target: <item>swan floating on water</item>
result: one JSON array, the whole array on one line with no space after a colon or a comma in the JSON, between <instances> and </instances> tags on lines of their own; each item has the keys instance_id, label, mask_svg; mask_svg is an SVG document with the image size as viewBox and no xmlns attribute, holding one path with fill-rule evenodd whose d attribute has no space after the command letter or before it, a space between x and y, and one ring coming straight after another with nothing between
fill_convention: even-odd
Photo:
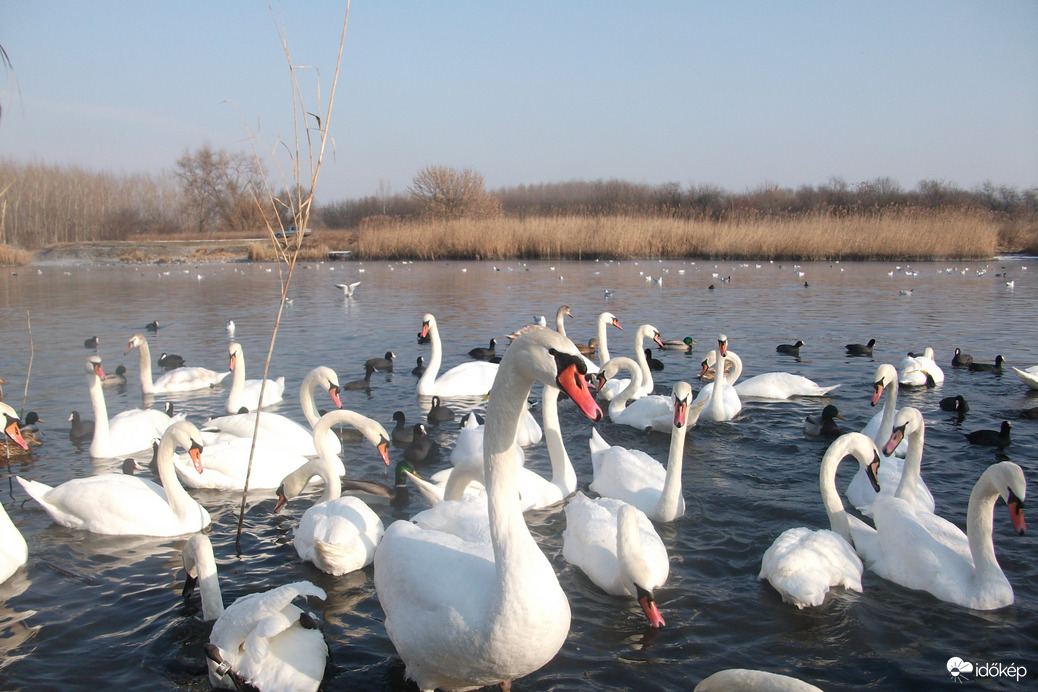
<instances>
[{"instance_id":1,"label":"swan floating on water","mask_svg":"<svg viewBox=\"0 0 1038 692\"><path fill-rule=\"evenodd\" d=\"M144 394L191 391L210 388L221 383L229 375L230 371L220 373L201 367L180 367L161 374L157 379L153 380L150 349L147 339L143 334L134 334L129 340L123 355L128 354L134 347L139 349L139 376Z\"/></svg>"},{"instance_id":2,"label":"swan floating on water","mask_svg":"<svg viewBox=\"0 0 1038 692\"><path fill-rule=\"evenodd\" d=\"M419 338L428 337L431 342L430 360L425 371L419 379L417 385L417 393L420 397L437 395L443 398L486 395L492 387L500 364L480 361L473 361L462 363L439 375L439 371L442 363L442 348L436 320L433 315L428 313L424 315Z\"/></svg>"},{"instance_id":3,"label":"swan floating on water","mask_svg":"<svg viewBox=\"0 0 1038 692\"><path fill-rule=\"evenodd\" d=\"M232 383L227 402L227 413L236 414L243 408L253 411L259 407L261 390L263 395L262 406L266 407L282 401L285 383L284 376L273 380L268 379L264 388L264 380L246 380L245 363L241 345L236 342L231 342L228 347L229 359L228 369L233 373Z\"/></svg>"}]
</instances>

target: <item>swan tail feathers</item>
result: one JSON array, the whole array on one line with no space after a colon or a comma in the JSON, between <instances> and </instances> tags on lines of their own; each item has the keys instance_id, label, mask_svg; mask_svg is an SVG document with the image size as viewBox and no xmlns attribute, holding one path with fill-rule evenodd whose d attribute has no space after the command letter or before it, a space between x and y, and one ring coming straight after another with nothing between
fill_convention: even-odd
<instances>
[{"instance_id":1,"label":"swan tail feathers","mask_svg":"<svg viewBox=\"0 0 1038 692\"><path fill-rule=\"evenodd\" d=\"M26 492L35 500L46 507L48 506L44 498L49 491L53 489L51 486L35 481L23 479L22 477L16 476L18 481Z\"/></svg>"},{"instance_id":2,"label":"swan tail feathers","mask_svg":"<svg viewBox=\"0 0 1038 692\"><path fill-rule=\"evenodd\" d=\"M315 565L324 572L337 576L350 572L363 566L367 559L368 552L354 540L347 543L331 543L315 538L314 543L315 554L314 559Z\"/></svg>"},{"instance_id":3,"label":"swan tail feathers","mask_svg":"<svg viewBox=\"0 0 1038 692\"><path fill-rule=\"evenodd\" d=\"M429 482L408 471L404 472L413 483L430 506L434 506L444 500L444 489L437 485Z\"/></svg>"}]
</instances>

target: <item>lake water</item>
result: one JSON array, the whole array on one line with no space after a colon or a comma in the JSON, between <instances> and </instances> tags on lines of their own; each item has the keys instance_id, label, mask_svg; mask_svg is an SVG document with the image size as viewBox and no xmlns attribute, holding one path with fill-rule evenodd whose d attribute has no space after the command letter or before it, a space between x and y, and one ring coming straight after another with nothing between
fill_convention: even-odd
<instances>
[{"instance_id":1,"label":"lake water","mask_svg":"<svg viewBox=\"0 0 1038 692\"><path fill-rule=\"evenodd\" d=\"M529 512L527 521L554 565L572 606L569 640L551 663L516 683L516 689L687 689L721 668L746 667L790 674L827 689L932 689L957 685L946 669L948 658L1026 667L1032 685L1038 668L1038 555L1032 534L1015 536L1004 503L995 507L994 542L998 559L1016 592L1016 604L993 612L973 612L865 573L863 594L835 591L822 607L799 611L757 577L764 549L787 527L826 527L816 472L827 443L803 437L803 418L832 402L848 420L843 429L859 430L876 411L868 406L875 367L931 345L948 378L939 389L900 392L899 404L920 408L927 424L923 471L940 513L964 528L968 493L984 468L996 460L1015 460L1035 481L1038 421L1018 420L1021 408L1038 406L1038 398L1008 369L1000 376L951 368L954 347L990 363L998 353L1020 368L1038 363L1038 261L1008 258L986 262L888 263L740 263L711 261L348 263L302 264L295 272L269 372L287 379L285 401L273 409L305 423L297 399L304 373L318 364L334 368L343 382L363 377L363 361L391 350L397 354L396 373L374 375L371 392L343 392L343 405L390 425L393 411L402 410L410 423L425 420L410 368L430 347L415 343L424 312L433 312L440 326L447 367L466 360L468 351L546 314L550 323L559 305L570 305L569 336L580 343L595 335L597 314L609 309L624 327L608 333L612 355L633 355L636 327L649 322L668 340L691 336L699 342L693 354L663 352L658 392L686 379L698 390L698 363L721 331L745 363L744 377L780 369L841 386L824 400L745 401L741 415L727 423L702 423L688 433L683 476L686 515L657 529L670 552L671 578L656 594L668 627L652 631L634 600L606 596L561 557L562 509ZM184 602L179 551L185 540L105 537L60 527L10 479L15 474L52 484L113 468L69 442L67 417L73 409L92 417L83 373L86 338L97 334L107 373L124 363L133 373L127 386L105 391L111 413L142 405L136 354L122 355L128 338L154 319L162 326L149 336L153 357L165 350L217 371L227 367L227 320L234 319L252 379L261 374L280 294L277 268L258 264L7 267L0 276L1 370L8 404L41 414L46 441L30 462L14 462L1 485L4 506L29 543L29 563L0 587L0 688L6 690L75 689L208 690L201 651L211 627L202 621L198 596ZM401 666L385 630L370 568L337 579L301 562L290 542L294 525L318 493L312 491L275 516L273 494L256 492L249 498L241 557L234 548L239 493L195 492L213 516L212 534L225 601L305 578L327 590L328 600L310 604L321 615L330 651L324 690L402 689ZM588 440L593 425L568 404L560 412L566 444L584 490L592 479ZM669 438L603 422L597 425L606 439L666 460ZM171 398L196 423L223 413L227 387ZM348 475L393 481L370 445L346 445ZM962 432L997 427L1002 418L1014 419L1013 444L1003 452L968 445ZM940 398L962 393L972 408L961 425L937 407ZM374 506L387 525L425 508L414 492L407 507ZM457 424L429 428L444 452L429 472L446 465ZM1027 681L973 677L971 683L994 689L1029 689ZM847 358L844 344L877 339L874 358ZM548 469L544 443L527 450L528 467ZM799 360L775 353L777 343L805 340ZM362 281L351 301L333 284ZM848 461L838 477L842 489L853 472ZM484 410L479 400L455 408ZM22 399L31 357L27 402Z\"/></svg>"}]
</instances>

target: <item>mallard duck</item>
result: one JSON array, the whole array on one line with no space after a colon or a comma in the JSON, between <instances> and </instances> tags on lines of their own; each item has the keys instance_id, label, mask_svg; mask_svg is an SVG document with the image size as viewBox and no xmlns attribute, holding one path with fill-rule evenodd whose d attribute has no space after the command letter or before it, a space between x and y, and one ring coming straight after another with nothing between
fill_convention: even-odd
<instances>
[{"instance_id":1,"label":"mallard duck","mask_svg":"<svg viewBox=\"0 0 1038 692\"><path fill-rule=\"evenodd\" d=\"M840 415L836 406L831 404L824 407L822 411L819 415L809 415L805 418L804 431L806 435L817 437L830 437L835 438L843 434L834 419L847 420Z\"/></svg>"}]
</instances>

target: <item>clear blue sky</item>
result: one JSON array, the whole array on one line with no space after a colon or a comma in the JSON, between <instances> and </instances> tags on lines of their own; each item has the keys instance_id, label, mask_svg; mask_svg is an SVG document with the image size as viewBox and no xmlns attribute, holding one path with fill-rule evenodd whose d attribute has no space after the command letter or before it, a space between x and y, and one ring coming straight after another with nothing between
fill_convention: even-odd
<instances>
[{"instance_id":1,"label":"clear blue sky","mask_svg":"<svg viewBox=\"0 0 1038 692\"><path fill-rule=\"evenodd\" d=\"M1038 2L1031 0L676 2L547 1L497 2L410 2L358 0L351 4L341 76L331 123L336 149L317 186L321 202L406 190L418 169L431 165L475 168L490 187L617 178L643 183L714 184L737 193L769 183L785 187L824 184L835 175L850 183L889 176L910 190L922 179L941 179L967 189L988 181L1024 189L1038 185ZM283 23L296 64L318 66L323 100L329 95L345 2L274 2L276 22L264 0L151 2L0 0L0 41L13 63L14 73L0 73L4 113L0 128L0 157L124 173L171 171L180 154L207 144L217 149L247 149L245 122L267 142L293 136L288 72L275 27ZM318 110L316 72L306 70L304 97L309 110Z\"/></svg>"}]
</instances>

